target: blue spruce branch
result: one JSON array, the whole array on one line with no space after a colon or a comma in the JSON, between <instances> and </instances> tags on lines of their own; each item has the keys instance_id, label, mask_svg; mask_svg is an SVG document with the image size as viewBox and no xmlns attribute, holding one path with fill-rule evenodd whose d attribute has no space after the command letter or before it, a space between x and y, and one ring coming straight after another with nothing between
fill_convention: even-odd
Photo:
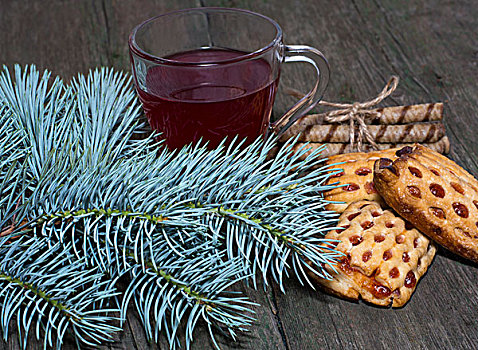
<instances>
[{"instance_id":1,"label":"blue spruce branch","mask_svg":"<svg viewBox=\"0 0 478 350\"><path fill-rule=\"evenodd\" d=\"M8 227L13 233L47 237L45 245L56 248L59 243L77 261L83 262L107 275L112 283L129 275L125 300L133 297L148 336L157 340L160 329L165 332L173 349L178 345L176 334L181 320L187 319L186 341L189 348L194 326L200 315L208 323L214 344L213 327L222 328L231 335L250 324L246 300L240 296L222 297L234 279L252 278L255 286L257 272L263 274L265 283L270 274L283 290L283 277L293 273L303 282L309 282L306 269L328 278L324 265L334 263L339 253L324 245L323 235L335 225L336 215L325 210L321 192L332 187L323 185L329 169L324 169L316 151L302 161L298 159L306 150L293 153L291 144L280 151L275 159L267 159L274 140L264 143L259 140L242 149L237 143L211 151L199 144L171 153L153 141L154 135L138 138L146 126L140 121L140 109L127 76L108 69L97 70L86 76L80 75L67 87L57 77L48 89L49 73L39 74L32 65L23 71L16 65L13 82L7 69L0 75L0 116L9 132L0 138L0 187L2 196L0 200L0 233ZM204 265L195 276L188 271L194 264ZM128 304L124 302L122 317ZM17 147L8 147L12 141Z\"/></svg>"},{"instance_id":2,"label":"blue spruce branch","mask_svg":"<svg viewBox=\"0 0 478 350\"><path fill-rule=\"evenodd\" d=\"M248 329L253 319L247 306L253 304L237 294L228 296L227 287L242 280L238 277L241 267L237 260L224 261L223 252L206 242L198 241L197 237L179 238L177 231L172 231L167 235L150 235L152 222L135 216L125 226L125 218L113 211L103 211L102 215L111 215L107 221L109 227L125 227L129 229L122 235L118 231L114 233L95 228L90 224L102 222L88 215L77 218L77 222L68 229L72 233L60 237L58 233L66 231L61 227L62 219L71 217L75 213L43 223L41 231L35 225L32 232L45 235L56 241L64 243L77 239L79 247L71 247L78 259L90 259L90 266L98 266L113 279L130 275L122 304L122 320L126 319L126 313L130 298L134 296L136 308L143 321L148 339L158 341L159 331L164 331L172 348L179 346L177 333L180 322L183 318L187 320L186 335L186 346L189 348L194 328L200 317L208 326L213 341L217 346L213 333L213 329L222 329L234 338L235 331ZM170 239L182 242L172 250ZM89 227L87 235L80 232L85 227ZM73 232L80 231L78 239ZM172 319L172 315L179 316Z\"/></svg>"},{"instance_id":3,"label":"blue spruce branch","mask_svg":"<svg viewBox=\"0 0 478 350\"><path fill-rule=\"evenodd\" d=\"M69 252L58 244L49 247L45 239L23 236L12 241L7 237L0 239L0 323L5 341L9 334L9 322L16 318L18 327L18 332L22 349L27 348L28 333L33 330L37 339L43 342L43 347L61 347L66 332L69 331L75 338L78 344L98 345L106 341L111 341L113 333L120 330L114 323L119 324L119 319L111 314L120 310L108 307L108 301L119 293L110 286L108 281L103 280L104 275L96 269L88 269L83 261L73 260Z\"/></svg>"}]
</instances>

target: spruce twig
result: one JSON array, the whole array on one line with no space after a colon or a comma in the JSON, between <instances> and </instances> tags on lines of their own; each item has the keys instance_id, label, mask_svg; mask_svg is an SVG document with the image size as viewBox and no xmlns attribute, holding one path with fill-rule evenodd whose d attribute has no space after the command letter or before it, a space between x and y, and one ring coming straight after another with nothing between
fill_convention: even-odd
<instances>
[{"instance_id":1,"label":"spruce twig","mask_svg":"<svg viewBox=\"0 0 478 350\"><path fill-rule=\"evenodd\" d=\"M227 292L227 288L241 280L236 278L241 267L238 261L224 261L222 252L211 252L210 244L195 245L188 249L183 251L183 256L179 258L164 242L154 249L155 255L147 265L143 267L137 263L129 272L132 278L126 294L124 306L132 295L134 297L136 307L145 325L147 337L158 342L159 332L164 330L167 335L170 344L177 343L176 333L180 325L181 317L172 318L170 314L182 315L188 314L186 329L186 347L189 348L196 322L201 318L207 324L211 338L215 346L219 348L214 336L214 330L219 329L235 339L237 330L244 331L252 324L253 318L248 306L255 305L242 296ZM159 267L156 262L162 262Z\"/></svg>"},{"instance_id":2,"label":"spruce twig","mask_svg":"<svg viewBox=\"0 0 478 350\"><path fill-rule=\"evenodd\" d=\"M71 330L77 343L96 345L112 340L112 333L121 329L114 325L120 320L110 314L120 311L109 307L108 301L118 294L98 269L88 269L83 261L76 260L72 261L69 251L58 244L48 247L46 239L30 238L23 236L11 242L8 236L0 239L0 322L3 332L3 338L7 340L10 320L17 318L18 332L22 349L27 348L28 332L34 328L36 339L43 340L43 347L61 347L66 330Z\"/></svg>"},{"instance_id":3,"label":"spruce twig","mask_svg":"<svg viewBox=\"0 0 478 350\"><path fill-rule=\"evenodd\" d=\"M333 264L338 255L334 250L318 246L324 242L323 234L334 227L336 216L325 211L321 192L329 188L323 185L326 176L316 152L299 161L302 152L294 154L291 145L283 148L273 161L266 157L273 144L273 139L265 144L259 140L242 150L236 143L210 151L198 143L171 154L153 142L154 135L136 141L135 135L143 131L144 125L139 122L140 109L127 76L107 69L96 70L87 76L80 75L67 87L57 77L48 89L49 73L39 74L32 65L23 71L16 65L14 82L6 68L0 76L0 115L9 131L8 136L0 136L0 191L1 230L12 226L14 235L22 234L39 240L52 249L64 249L71 261L81 262L85 268L98 270L113 285L124 279L127 287L122 299L121 316L124 320L129 298L133 298L148 337L157 340L160 330L166 335L172 349L178 346L177 330L182 320L186 322L186 347L190 345L195 324L201 316L207 323L214 343L213 329L220 328L233 337L251 323L247 300L239 295L226 295L230 285L244 278L252 278L255 286L258 271L266 278L270 274L283 290L283 277L294 273L301 282L307 281L306 269L328 278L323 264ZM78 327L71 330L79 339L84 330ZM113 304L117 297L112 295L108 303ZM7 147L13 139L17 147Z\"/></svg>"}]
</instances>

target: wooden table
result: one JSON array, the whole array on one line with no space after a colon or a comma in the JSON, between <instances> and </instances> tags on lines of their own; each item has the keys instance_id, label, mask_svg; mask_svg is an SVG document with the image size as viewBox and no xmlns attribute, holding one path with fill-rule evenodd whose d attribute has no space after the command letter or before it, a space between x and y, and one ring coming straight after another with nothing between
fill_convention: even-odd
<instances>
[{"instance_id":1,"label":"wooden table","mask_svg":"<svg viewBox=\"0 0 478 350\"><path fill-rule=\"evenodd\" d=\"M387 101L387 105L446 101L446 127L452 143L451 157L470 171L478 175L478 7L475 0L458 1L332 0L287 1L275 0L159 0L155 1L119 0L60 0L42 1L24 0L20 1L0 0L0 62L11 67L13 63L34 63L41 69L47 68L66 79L95 66L110 66L130 71L126 36L135 25L154 15L174 9L203 6L224 6L250 9L276 19L284 29L286 44L310 44L323 51L330 61L332 76L325 98L332 101L360 101L376 95L391 74L401 76L399 88ZM236 345L220 338L224 349L416 349L478 349L478 267L441 250L430 269L420 283L411 301L402 309L394 310L347 302L301 286L295 279L286 283L287 293L283 295L275 285L267 291L240 288L253 300L262 305L256 308L258 321L248 335L242 335ZM118 335L117 342L103 347L117 349L144 349L157 347L147 343L138 318L131 312L124 332ZM300 65L287 65L283 71L281 85L306 90L309 79L306 69ZM194 349L207 349L212 347L204 328L196 331ZM278 115L294 102L280 90L274 113ZM1 343L0 348L19 348L17 337L11 333L8 345ZM168 348L164 340L158 348ZM40 348L33 342L32 349ZM67 344L64 349L74 348Z\"/></svg>"}]
</instances>

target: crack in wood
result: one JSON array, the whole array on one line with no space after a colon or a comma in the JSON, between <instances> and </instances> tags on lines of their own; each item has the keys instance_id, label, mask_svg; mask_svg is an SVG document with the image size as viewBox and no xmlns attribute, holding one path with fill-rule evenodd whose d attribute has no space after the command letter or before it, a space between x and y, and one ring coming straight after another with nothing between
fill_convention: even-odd
<instances>
[{"instance_id":1,"label":"crack in wood","mask_svg":"<svg viewBox=\"0 0 478 350\"><path fill-rule=\"evenodd\" d=\"M287 350L291 350L290 342L286 333L284 324L280 316L280 310L277 301L277 297L276 292L274 287L270 287L270 296L271 310L273 314L280 334L282 339L282 341L286 349ZM271 283L268 284L271 285Z\"/></svg>"},{"instance_id":2,"label":"crack in wood","mask_svg":"<svg viewBox=\"0 0 478 350\"><path fill-rule=\"evenodd\" d=\"M131 325L130 317L131 313L132 312L129 312L126 317L128 326L130 328L133 340L134 340L134 344L135 350L138 350L138 344L142 343L140 342L138 342L138 340L136 336L132 326Z\"/></svg>"},{"instance_id":3,"label":"crack in wood","mask_svg":"<svg viewBox=\"0 0 478 350\"><path fill-rule=\"evenodd\" d=\"M101 4L102 6L102 11L105 23L106 39L106 45L107 43L106 52L108 64L108 65L112 65L111 46L111 42L110 38L111 34L110 33L110 27L109 23L108 18L105 1L107 0L102 0Z\"/></svg>"}]
</instances>

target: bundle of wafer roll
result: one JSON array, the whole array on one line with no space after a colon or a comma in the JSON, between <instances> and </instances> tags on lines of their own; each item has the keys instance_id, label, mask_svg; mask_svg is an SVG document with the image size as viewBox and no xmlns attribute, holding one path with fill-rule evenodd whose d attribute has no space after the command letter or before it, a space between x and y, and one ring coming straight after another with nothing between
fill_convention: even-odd
<instances>
[{"instance_id":1,"label":"bundle of wafer roll","mask_svg":"<svg viewBox=\"0 0 478 350\"><path fill-rule=\"evenodd\" d=\"M417 105L388 107L372 110L377 113L378 117L366 120L368 129L377 144L377 150L381 150L405 146L416 143L420 143L440 153L445 154L449 153L450 143L445 131L445 127L442 121L443 115L443 103L418 104ZM322 156L326 157L337 154L355 152L350 143L350 126L345 124L334 124L324 123L322 114L312 114L304 117L286 131L280 138L280 143L298 135L298 142L295 147L300 148L307 142L313 151L327 143L327 147ZM371 151L375 148L370 143L365 143L361 146L363 151ZM353 131L357 133L358 129Z\"/></svg>"},{"instance_id":2,"label":"bundle of wafer roll","mask_svg":"<svg viewBox=\"0 0 478 350\"><path fill-rule=\"evenodd\" d=\"M279 137L279 145L292 138L297 137L296 149L301 149L306 142L311 151L321 147L326 143L327 147L321 156L326 157L331 155L361 151L381 150L421 143L427 147L442 154L447 154L451 146L443 123L443 103L433 103L369 109L390 95L396 88L398 84L398 77L393 76L382 91L375 99L365 102L349 104L334 103L322 101L318 104L337 108L325 113L307 115L298 120ZM289 89L289 93L297 97L303 97L302 93Z\"/></svg>"}]
</instances>

